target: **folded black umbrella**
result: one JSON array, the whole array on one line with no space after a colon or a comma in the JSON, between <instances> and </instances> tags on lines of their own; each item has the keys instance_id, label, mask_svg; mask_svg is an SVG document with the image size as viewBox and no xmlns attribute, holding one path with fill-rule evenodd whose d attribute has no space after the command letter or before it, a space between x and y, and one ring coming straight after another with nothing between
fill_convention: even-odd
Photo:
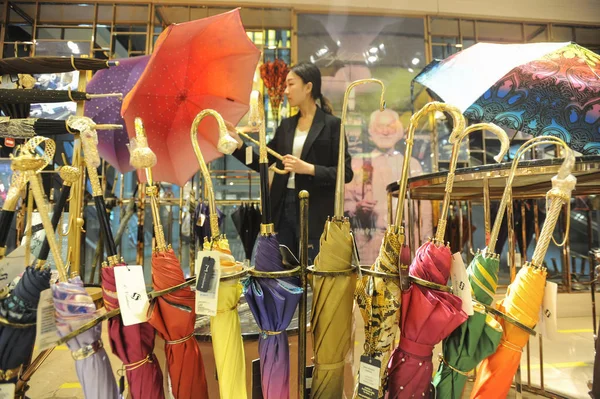
<instances>
[{"instance_id":1,"label":"folded black umbrella","mask_svg":"<svg viewBox=\"0 0 600 399\"><path fill-rule=\"evenodd\" d=\"M261 217L261 211L253 205L246 204L242 204L237 210L232 213L231 217L244 247L245 254L247 259L251 258L253 249L260 229Z\"/></svg>"},{"instance_id":2,"label":"folded black umbrella","mask_svg":"<svg viewBox=\"0 0 600 399\"><path fill-rule=\"evenodd\" d=\"M89 70L94 71L118 65L117 61L112 61L90 58L58 57L19 57L15 58L0 59L0 75L9 74L15 75L18 74L30 74L57 73L68 72L78 70Z\"/></svg>"},{"instance_id":3,"label":"folded black umbrella","mask_svg":"<svg viewBox=\"0 0 600 399\"><path fill-rule=\"evenodd\" d=\"M0 300L0 369L4 372L0 383L15 383L17 379L19 370L24 363L28 362L32 355L34 347L36 331L36 316L41 292L50 288L51 273L49 268L39 269L32 267L28 267L10 295Z\"/></svg>"}]
</instances>

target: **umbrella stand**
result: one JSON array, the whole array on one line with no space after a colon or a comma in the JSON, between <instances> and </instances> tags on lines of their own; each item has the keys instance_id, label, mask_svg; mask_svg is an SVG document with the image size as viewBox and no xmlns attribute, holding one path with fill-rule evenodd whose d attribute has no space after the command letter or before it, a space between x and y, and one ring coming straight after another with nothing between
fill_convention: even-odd
<instances>
[{"instance_id":1,"label":"umbrella stand","mask_svg":"<svg viewBox=\"0 0 600 399\"><path fill-rule=\"evenodd\" d=\"M516 319L530 330L537 324L539 317L539 309L542 305L547 273L543 263L555 226L564 204L569 203L576 181L575 177L571 174L575 161L573 151L559 138L542 137L527 141L518 151L513 164L514 170L521 156L536 145L545 144L557 144L566 149L566 155L558 174L552 178L552 188L547 194L547 207L546 218L531 260L522 267L509 287L505 298L496 304L497 310L500 314L506 314ZM483 361L478 371L477 377L471 394L471 398L503 398L508 394L513 378L519 369L522 349L529 341L528 331L513 324L503 324L503 334L497 351Z\"/></svg>"},{"instance_id":2,"label":"umbrella stand","mask_svg":"<svg viewBox=\"0 0 600 399\"><path fill-rule=\"evenodd\" d=\"M216 110L206 109L197 114L192 123L190 134L193 149L203 177L210 212L209 219L211 230L211 236L210 240L206 238L202 249L210 251L215 250L221 253L220 262L221 276L217 301L217 316L211 316L210 328L221 398L226 399L243 399L247 397L246 384L240 384L245 378L244 350L239 315L237 311L237 306L242 293L242 289L239 279L223 279L239 271L244 271L244 267L231 256L228 241L225 236L220 234L212 181L210 174L199 145L197 134L200 123L206 116L212 116L218 122L219 136L218 149L226 153L232 139L227 133L227 129L223 118Z\"/></svg>"}]
</instances>

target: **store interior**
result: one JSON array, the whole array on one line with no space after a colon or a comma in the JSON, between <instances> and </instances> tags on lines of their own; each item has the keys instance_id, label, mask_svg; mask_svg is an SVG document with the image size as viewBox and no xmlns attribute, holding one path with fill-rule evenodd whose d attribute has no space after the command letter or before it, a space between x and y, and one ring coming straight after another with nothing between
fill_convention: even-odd
<instances>
[{"instance_id":1,"label":"store interior","mask_svg":"<svg viewBox=\"0 0 600 399\"><path fill-rule=\"evenodd\" d=\"M84 3L4 0L0 10L0 273L0 386L0 398L333 398L539 398L600 398L600 364L595 364L598 322L595 301L600 258L600 4L583 0L539 2L426 0L418 4L350 1L325 4L313 1L214 3L121 1ZM302 112L287 98L286 77L301 62L318 67L322 93L331 105L349 158L345 166L334 148L330 186L297 195L296 246L286 249L277 245L278 207L268 199L281 175L268 164L284 165L266 144ZM335 190L335 205L321 236L313 237L309 207ZM127 288L150 298L135 317L120 314ZM21 290L30 272L50 280L27 300ZM134 329L141 344L137 354L119 341ZM437 319L418 307L439 306L447 313ZM276 267L265 266L267 244L273 246ZM447 264L436 267L421 259L447 256ZM246 163L240 153L230 128L244 141ZM276 303L281 321L262 319ZM135 289L124 286L124 268L138 285ZM93 369L80 366L91 359L98 362ZM317 160L330 155L316 146ZM436 331L427 339L418 336L421 331ZM475 319L480 332L469 332ZM201 286L199 274L212 281Z\"/></svg>"}]
</instances>

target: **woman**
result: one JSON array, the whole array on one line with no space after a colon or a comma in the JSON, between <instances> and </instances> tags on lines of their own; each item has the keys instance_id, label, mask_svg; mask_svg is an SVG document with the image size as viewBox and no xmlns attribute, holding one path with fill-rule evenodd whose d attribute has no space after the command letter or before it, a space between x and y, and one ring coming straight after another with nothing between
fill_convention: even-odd
<instances>
[{"instance_id":1,"label":"woman","mask_svg":"<svg viewBox=\"0 0 600 399\"><path fill-rule=\"evenodd\" d=\"M328 215L333 217L341 120L333 115L330 104L321 92L322 79L319 69L311 63L300 63L292 68L287 77L285 94L290 105L299 109L299 113L293 117L283 119L273 138L267 145L280 154L285 154L282 162L269 155L269 163L277 162L277 166L290 172L284 175L275 174L270 191L273 221L280 243L289 247L297 257L299 249L299 216L298 193L303 190L310 192L309 207L309 258L314 260L319 250L319 239ZM246 159L246 146L237 134L233 126L229 125L229 133L239 142L238 149L232 154L244 164ZM352 179L351 159L346 142L345 163L345 183L349 183ZM248 167L258 171L258 156L255 152Z\"/></svg>"}]
</instances>

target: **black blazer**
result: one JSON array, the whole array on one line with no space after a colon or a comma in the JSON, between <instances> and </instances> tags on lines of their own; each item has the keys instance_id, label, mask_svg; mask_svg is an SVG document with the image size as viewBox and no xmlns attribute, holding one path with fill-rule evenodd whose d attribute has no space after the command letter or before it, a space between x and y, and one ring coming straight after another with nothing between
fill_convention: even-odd
<instances>
[{"instance_id":1,"label":"black blazer","mask_svg":"<svg viewBox=\"0 0 600 399\"><path fill-rule=\"evenodd\" d=\"M321 235L328 216L333 216L334 210L335 192L341 121L338 117L325 113L318 106L301 154L300 159L315 165L315 176L295 174L295 186L296 194L303 190L307 190L310 194L309 203L309 239L318 239ZM299 118L299 114L294 117L283 119L274 136L267 146L282 155L291 154L293 149L293 141ZM283 202L287 188L289 174L282 175L274 174L270 192L273 222L277 230L283 207ZM351 168L351 157L348 151L348 145L346 139L345 166L345 183L349 183L353 177L353 172ZM239 149L232 154L244 164L246 159L246 144ZM259 171L258 154L253 153L252 162L248 167ZM283 163L269 154L269 164L277 162L277 167L283 169Z\"/></svg>"}]
</instances>

